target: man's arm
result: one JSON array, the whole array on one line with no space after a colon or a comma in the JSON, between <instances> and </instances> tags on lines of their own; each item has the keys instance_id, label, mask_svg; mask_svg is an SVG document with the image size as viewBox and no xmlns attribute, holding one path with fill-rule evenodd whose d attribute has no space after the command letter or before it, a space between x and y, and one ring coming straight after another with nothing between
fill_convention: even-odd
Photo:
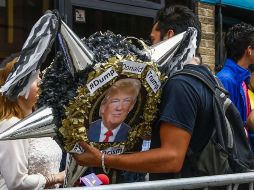
<instances>
[{"instance_id":1,"label":"man's arm","mask_svg":"<svg viewBox=\"0 0 254 190\"><path fill-rule=\"evenodd\" d=\"M131 154L115 155L105 155L105 163L106 167L111 168L130 171L137 172L162 173L172 172L172 173L180 171L182 167L189 144L191 136L187 131L183 129L170 124L165 122L163 122L160 127L161 148L153 149L148 151L135 153ZM74 157L79 165L94 167L101 167L101 154L99 150L90 146L82 141L81 146L85 149L85 153L81 154L75 154Z\"/></svg>"}]
</instances>

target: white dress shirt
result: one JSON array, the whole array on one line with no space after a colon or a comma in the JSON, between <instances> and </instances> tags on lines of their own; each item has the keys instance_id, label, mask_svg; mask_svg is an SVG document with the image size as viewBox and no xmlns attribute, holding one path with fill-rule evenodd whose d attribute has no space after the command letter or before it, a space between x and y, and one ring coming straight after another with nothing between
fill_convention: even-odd
<instances>
[{"instance_id":1,"label":"white dress shirt","mask_svg":"<svg viewBox=\"0 0 254 190\"><path fill-rule=\"evenodd\" d=\"M101 121L101 126L100 137L99 142L103 142L106 137L106 136L105 134L108 130L103 123L103 121ZM109 141L107 142L114 142L116 136L121 126L121 124L113 130L112 131L113 135L109 137Z\"/></svg>"}]
</instances>

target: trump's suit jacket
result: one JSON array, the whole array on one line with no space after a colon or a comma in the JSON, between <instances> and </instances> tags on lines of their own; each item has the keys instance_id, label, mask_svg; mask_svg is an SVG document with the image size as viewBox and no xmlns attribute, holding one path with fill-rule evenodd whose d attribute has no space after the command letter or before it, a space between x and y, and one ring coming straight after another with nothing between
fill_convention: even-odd
<instances>
[{"instance_id":1,"label":"trump's suit jacket","mask_svg":"<svg viewBox=\"0 0 254 190\"><path fill-rule=\"evenodd\" d=\"M90 124L88 132L88 138L90 142L99 142L100 135L101 131L101 124L102 120L100 119ZM122 142L127 141L128 135L128 131L129 133L130 128L127 124L123 123L122 123L119 130L116 135L114 141L115 142Z\"/></svg>"}]
</instances>

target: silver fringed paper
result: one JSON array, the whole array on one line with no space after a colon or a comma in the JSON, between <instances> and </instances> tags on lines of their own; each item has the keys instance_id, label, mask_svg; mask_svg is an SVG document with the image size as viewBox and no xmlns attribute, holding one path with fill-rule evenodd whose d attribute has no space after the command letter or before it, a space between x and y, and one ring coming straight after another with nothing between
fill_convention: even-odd
<instances>
[{"instance_id":1,"label":"silver fringed paper","mask_svg":"<svg viewBox=\"0 0 254 190\"><path fill-rule=\"evenodd\" d=\"M72 156L73 155L67 154L67 158L66 171L66 176L65 178L63 187L73 187L75 183L82 175L86 171L88 167L84 166L81 166L77 164L75 160Z\"/></svg>"},{"instance_id":2,"label":"silver fringed paper","mask_svg":"<svg viewBox=\"0 0 254 190\"><path fill-rule=\"evenodd\" d=\"M186 32L183 32L170 38L150 47L151 60L157 63L159 67L164 65L169 60L174 56L174 53L177 49L184 36Z\"/></svg>"},{"instance_id":3,"label":"silver fringed paper","mask_svg":"<svg viewBox=\"0 0 254 190\"><path fill-rule=\"evenodd\" d=\"M47 11L35 24L32 29L22 48L21 55L19 56L18 63L15 64L14 67L3 85L0 89L0 92L7 96L11 100L15 100L19 96L24 96L27 98L30 90L30 86L36 79L42 63L43 63L47 56L55 40L56 35L60 24L58 19L56 15L51 11Z\"/></svg>"},{"instance_id":4,"label":"silver fringed paper","mask_svg":"<svg viewBox=\"0 0 254 190\"><path fill-rule=\"evenodd\" d=\"M52 108L44 107L42 107L22 120L12 126L0 134L0 140L11 140L20 139L33 138L48 137L52 137L56 135L57 126L54 123L54 118L52 110Z\"/></svg>"},{"instance_id":5,"label":"silver fringed paper","mask_svg":"<svg viewBox=\"0 0 254 190\"><path fill-rule=\"evenodd\" d=\"M76 69L76 71L81 71L85 69L88 65L92 65L93 59L94 61L94 56L92 52L86 47L75 33L62 21L61 22L61 29L60 31L63 37L66 42L74 65Z\"/></svg>"}]
</instances>

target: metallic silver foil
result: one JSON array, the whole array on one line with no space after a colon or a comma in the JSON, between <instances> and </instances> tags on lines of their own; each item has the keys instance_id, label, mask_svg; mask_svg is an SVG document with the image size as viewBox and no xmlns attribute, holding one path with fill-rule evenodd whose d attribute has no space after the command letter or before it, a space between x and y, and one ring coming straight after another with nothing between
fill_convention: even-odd
<instances>
[{"instance_id":1,"label":"metallic silver foil","mask_svg":"<svg viewBox=\"0 0 254 190\"><path fill-rule=\"evenodd\" d=\"M186 32L182 32L184 33L181 33L159 43L150 47L151 60L157 63L159 67L162 66L168 62L174 55Z\"/></svg>"},{"instance_id":2,"label":"metallic silver foil","mask_svg":"<svg viewBox=\"0 0 254 190\"><path fill-rule=\"evenodd\" d=\"M12 126L0 134L0 140L11 140L20 139L33 138L48 137L52 137L56 135L57 126L54 123L54 118L52 110L52 108L44 107L42 107L22 120Z\"/></svg>"},{"instance_id":3,"label":"metallic silver foil","mask_svg":"<svg viewBox=\"0 0 254 190\"><path fill-rule=\"evenodd\" d=\"M75 33L62 21L61 22L61 29L60 31L63 36L63 37L66 42L70 52L74 67L76 68L76 71L81 71L88 67L86 66L94 64L92 63L94 59L94 54L86 47Z\"/></svg>"},{"instance_id":4,"label":"metallic silver foil","mask_svg":"<svg viewBox=\"0 0 254 190\"><path fill-rule=\"evenodd\" d=\"M67 154L66 171L66 176L65 178L63 187L73 187L75 183L84 173L87 169L89 167L83 166L81 166L77 164L75 160L72 156L73 155ZM78 146L79 151L75 150L72 151L70 152L81 153L84 151L82 147L80 147L77 143L76 146ZM75 147L73 148L75 149Z\"/></svg>"}]
</instances>

